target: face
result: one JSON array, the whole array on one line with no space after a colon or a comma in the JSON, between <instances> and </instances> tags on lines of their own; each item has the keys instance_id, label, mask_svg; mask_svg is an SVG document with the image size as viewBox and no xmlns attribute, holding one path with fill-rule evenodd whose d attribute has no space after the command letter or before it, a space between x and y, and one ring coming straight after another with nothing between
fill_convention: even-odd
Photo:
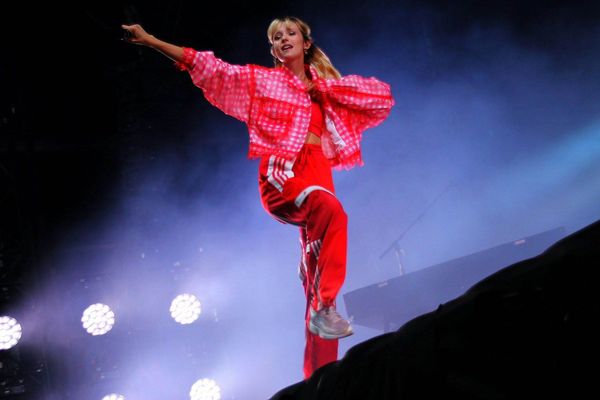
<instances>
[{"instance_id":1,"label":"face","mask_svg":"<svg viewBox=\"0 0 600 400\"><path fill-rule=\"evenodd\" d=\"M285 64L295 60L304 58L304 51L310 47L310 42L305 42L301 33L297 25L291 21L286 24L281 23L272 36L272 52L274 56L278 58L281 62Z\"/></svg>"}]
</instances>

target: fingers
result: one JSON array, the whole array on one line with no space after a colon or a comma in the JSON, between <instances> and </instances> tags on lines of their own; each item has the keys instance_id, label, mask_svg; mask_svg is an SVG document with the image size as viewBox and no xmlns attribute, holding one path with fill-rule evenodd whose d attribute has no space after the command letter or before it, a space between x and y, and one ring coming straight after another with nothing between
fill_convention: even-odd
<instances>
[{"instance_id":1,"label":"fingers","mask_svg":"<svg viewBox=\"0 0 600 400\"><path fill-rule=\"evenodd\" d=\"M121 27L124 31L123 37L122 40L132 43L137 43L139 34L139 32L143 30L139 24L134 24L130 25L122 24Z\"/></svg>"},{"instance_id":2,"label":"fingers","mask_svg":"<svg viewBox=\"0 0 600 400\"><path fill-rule=\"evenodd\" d=\"M138 24L134 24L130 25L123 24L122 23L121 28L130 32L139 31L143 31L142 27Z\"/></svg>"},{"instance_id":3,"label":"fingers","mask_svg":"<svg viewBox=\"0 0 600 400\"><path fill-rule=\"evenodd\" d=\"M138 24L133 24L129 25L125 24L122 24L121 27L124 31L122 40L130 43L143 45L147 45L148 40L151 36L144 30L142 26Z\"/></svg>"},{"instance_id":4,"label":"fingers","mask_svg":"<svg viewBox=\"0 0 600 400\"><path fill-rule=\"evenodd\" d=\"M122 24L121 26L124 31L123 33L123 37L120 39L127 42L131 42L132 40L132 32L133 28L130 26Z\"/></svg>"}]
</instances>

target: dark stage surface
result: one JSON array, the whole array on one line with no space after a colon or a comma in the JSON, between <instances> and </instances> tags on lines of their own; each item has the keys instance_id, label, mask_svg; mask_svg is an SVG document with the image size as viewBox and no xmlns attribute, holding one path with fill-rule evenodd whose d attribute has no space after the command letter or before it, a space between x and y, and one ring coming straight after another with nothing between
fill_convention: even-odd
<instances>
[{"instance_id":1,"label":"dark stage surface","mask_svg":"<svg viewBox=\"0 0 600 400\"><path fill-rule=\"evenodd\" d=\"M455 399L525 399L551 397L582 398L593 392L595 386L591 364L593 355L598 353L598 329L592 321L600 310L600 305L594 289L598 274L596 267L600 261L600 221L560 241L538 256L507 267L479 282L457 298L440 305L437 309L412 320L394 332L376 337L349 350L342 360L323 367L308 380L281 391L271 400L318 399L416 399L440 397ZM401 308L402 304L389 303L388 309Z\"/></svg>"},{"instance_id":2,"label":"dark stage surface","mask_svg":"<svg viewBox=\"0 0 600 400\"><path fill-rule=\"evenodd\" d=\"M396 103L387 121L363 135L364 167L334 174L336 192L349 216L348 274L337 304L343 314L356 317L356 333L340 342L340 363L321 370L314 379L281 392L278 398L371 398L416 397L423 386L433 394L454 393L465 398L514 398L513 394L569 394L590 384L581 363L593 347L586 322L599 310L591 292L597 255L600 181L600 7L596 1L474 1L216 2L209 7L198 1L86 2L71 6L56 3L4 5L0 16L0 314L16 318L24 329L20 343L10 350L0 350L0 399L100 399L111 393L122 393L126 399L185 399L198 378L215 379L224 399L264 399L301 379L304 298L296 273L299 258L296 229L273 221L261 208L256 185L257 160L247 160L247 127L210 106L187 76L156 51L122 42L121 23L138 23L162 40L206 50L231 63L272 65L265 29L275 16L297 15L312 25L314 38L344 75L374 76L391 84ZM80 327L83 309L93 303L109 304L117 316L114 329L104 336L90 336ZM167 314L171 300L179 293L194 293L203 305L197 322L182 327ZM377 299L398 306L395 319L387 321L354 294L384 283L395 289ZM539 246L505 259L502 245L547 233ZM504 270L466 292L467 288L499 269L537 254L566 235L567 239L537 258ZM484 262L457 263L492 249L501 249ZM399 258L385 250L395 242Z\"/></svg>"}]
</instances>

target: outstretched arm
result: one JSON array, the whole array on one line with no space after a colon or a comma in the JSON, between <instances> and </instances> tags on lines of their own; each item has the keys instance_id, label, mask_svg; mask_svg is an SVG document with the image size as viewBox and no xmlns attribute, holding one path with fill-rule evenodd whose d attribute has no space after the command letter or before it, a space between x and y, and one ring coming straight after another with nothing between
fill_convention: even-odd
<instances>
[{"instance_id":1,"label":"outstretched arm","mask_svg":"<svg viewBox=\"0 0 600 400\"><path fill-rule=\"evenodd\" d=\"M138 24L121 26L126 32L124 40L130 43L142 45L155 49L174 61L179 69L188 71L194 84L202 89L207 100L222 111L244 122L248 122L251 100L250 91L251 71L248 66L233 65L215 57L211 51L198 52L191 48L177 46L163 41L148 33Z\"/></svg>"},{"instance_id":2,"label":"outstretched arm","mask_svg":"<svg viewBox=\"0 0 600 400\"><path fill-rule=\"evenodd\" d=\"M161 40L148 33L138 24L131 25L120 25L127 32L124 40L130 43L142 45L152 48L160 52L174 61L179 63L183 61L184 56L184 52L183 48Z\"/></svg>"}]
</instances>

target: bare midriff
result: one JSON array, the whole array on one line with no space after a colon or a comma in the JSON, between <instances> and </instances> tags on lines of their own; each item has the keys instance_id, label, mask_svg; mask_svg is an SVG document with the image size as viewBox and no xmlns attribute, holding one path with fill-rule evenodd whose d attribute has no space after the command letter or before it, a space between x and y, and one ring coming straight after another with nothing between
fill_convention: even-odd
<instances>
[{"instance_id":1,"label":"bare midriff","mask_svg":"<svg viewBox=\"0 0 600 400\"><path fill-rule=\"evenodd\" d=\"M317 144L317 145L321 144L321 140L319 136L316 134L312 132L308 132L305 143L308 144Z\"/></svg>"}]
</instances>

